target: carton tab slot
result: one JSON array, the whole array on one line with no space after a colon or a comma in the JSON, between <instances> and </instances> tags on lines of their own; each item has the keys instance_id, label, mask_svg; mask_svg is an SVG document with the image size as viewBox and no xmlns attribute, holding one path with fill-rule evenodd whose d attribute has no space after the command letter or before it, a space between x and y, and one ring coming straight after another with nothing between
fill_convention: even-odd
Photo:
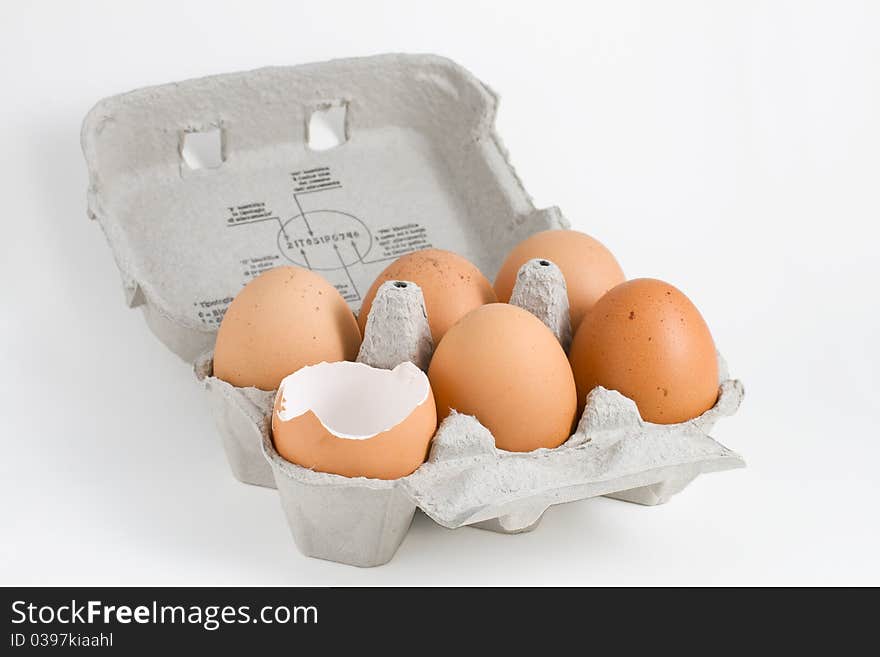
<instances>
[{"instance_id":1,"label":"carton tab slot","mask_svg":"<svg viewBox=\"0 0 880 657\"><path fill-rule=\"evenodd\" d=\"M338 103L321 107L313 111L309 119L308 128L308 146L310 150L317 151L329 150L343 144L348 140L347 129L347 103Z\"/></svg>"},{"instance_id":2,"label":"carton tab slot","mask_svg":"<svg viewBox=\"0 0 880 657\"><path fill-rule=\"evenodd\" d=\"M192 170L207 169L215 169L221 166L224 160L222 130L216 126L203 130L185 131L182 136L181 149L181 157L188 168Z\"/></svg>"}]
</instances>

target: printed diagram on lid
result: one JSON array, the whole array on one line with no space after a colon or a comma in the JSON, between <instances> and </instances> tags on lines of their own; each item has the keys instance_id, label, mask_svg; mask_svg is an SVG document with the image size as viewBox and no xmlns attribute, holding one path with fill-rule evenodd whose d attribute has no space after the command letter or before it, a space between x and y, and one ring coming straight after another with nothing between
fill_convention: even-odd
<instances>
[{"instance_id":1,"label":"printed diagram on lid","mask_svg":"<svg viewBox=\"0 0 880 657\"><path fill-rule=\"evenodd\" d=\"M241 264L245 266L245 277L249 279L270 268L285 264L292 264L318 272L331 282L354 310L359 308L366 288L383 264L404 254L431 246L425 226L418 222L406 220L378 228L370 225L344 204L343 184L326 165L291 172L292 191L290 197L292 214L286 215L258 200L227 207L226 226L238 230L254 230L256 225L274 225L277 253L242 259Z\"/></svg>"}]
</instances>

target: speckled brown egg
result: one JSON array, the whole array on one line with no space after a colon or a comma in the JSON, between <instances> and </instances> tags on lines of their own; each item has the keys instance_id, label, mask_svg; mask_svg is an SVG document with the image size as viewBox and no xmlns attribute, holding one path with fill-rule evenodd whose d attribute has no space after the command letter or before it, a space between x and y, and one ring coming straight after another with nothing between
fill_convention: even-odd
<instances>
[{"instance_id":1,"label":"speckled brown egg","mask_svg":"<svg viewBox=\"0 0 880 657\"><path fill-rule=\"evenodd\" d=\"M514 247L507 256L495 280L494 288L499 301L508 302L512 294L518 272L521 266L531 259L545 258L557 265L565 277L570 309L571 330L576 330L585 314L604 293L625 280L624 273L614 256L603 244L586 234L572 230L548 230L534 234Z\"/></svg>"},{"instance_id":2,"label":"speckled brown egg","mask_svg":"<svg viewBox=\"0 0 880 657\"><path fill-rule=\"evenodd\" d=\"M266 271L247 284L234 299L225 314L217 335L214 356L214 376L239 387L251 386L265 390L275 390L284 377L305 366L325 361L355 360L360 346L360 333L354 315L338 291L318 274L300 267L286 266Z\"/></svg>"},{"instance_id":3,"label":"speckled brown egg","mask_svg":"<svg viewBox=\"0 0 880 657\"><path fill-rule=\"evenodd\" d=\"M421 288L424 298L428 322L435 345L439 343L445 332L468 312L482 305L495 302L496 296L491 284L475 266L463 257L448 251L432 248L418 251L402 256L390 264L376 279L366 294L358 316L358 321L362 334L365 328L369 312L378 289L382 283L391 280L411 281Z\"/></svg>"},{"instance_id":4,"label":"speckled brown egg","mask_svg":"<svg viewBox=\"0 0 880 657\"><path fill-rule=\"evenodd\" d=\"M452 409L473 416L492 432L498 448L510 451L529 451L539 448L555 448L570 436L575 415L576 401L575 383L565 354L553 333L534 315L514 305L495 303L472 310L448 331L436 349L429 367L428 375L435 396L438 418L445 418Z\"/></svg>"},{"instance_id":5,"label":"speckled brown egg","mask_svg":"<svg viewBox=\"0 0 880 657\"><path fill-rule=\"evenodd\" d=\"M617 286L604 295L584 318L574 338L569 355L577 386L579 414L583 408L588 393L596 386L618 391L635 402L643 419L652 423L669 424L681 422L697 417L714 405L718 394L718 364L714 341L702 316L690 300L674 286L656 279L635 279Z\"/></svg>"}]
</instances>

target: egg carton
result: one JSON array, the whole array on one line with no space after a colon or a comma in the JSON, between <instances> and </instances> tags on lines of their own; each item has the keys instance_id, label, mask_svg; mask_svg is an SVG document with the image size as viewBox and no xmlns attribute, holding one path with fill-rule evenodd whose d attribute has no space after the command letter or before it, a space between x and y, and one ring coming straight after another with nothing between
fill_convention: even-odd
<instances>
[{"instance_id":1,"label":"egg carton","mask_svg":"<svg viewBox=\"0 0 880 657\"><path fill-rule=\"evenodd\" d=\"M742 383L728 378L726 366L719 354L719 397L714 407L693 420L671 426L643 422L633 401L616 392L599 387L590 393L575 433L560 447L520 453L497 449L491 432L474 417L453 412L441 424L433 439L428 461L407 477L391 481L348 477L316 472L284 460L273 447L270 428L274 393L238 388L210 376L211 355L201 357L195 371L208 391L231 466L238 476L259 472L259 483L276 486L297 547L306 555L359 566L378 566L391 559L406 533L417 507L447 529L468 526L504 533L520 533L534 529L549 506L603 495L645 505L661 504L686 487L699 474L743 467L743 459L707 435L718 418L735 413L744 395ZM389 368L408 360L427 370L433 347L421 290L411 281L389 281L380 286L368 320L358 360L375 367ZM532 312L549 327L564 346L571 338L566 287L561 271L550 260L538 259L525 263L519 271L511 302Z\"/></svg>"},{"instance_id":2,"label":"egg carton","mask_svg":"<svg viewBox=\"0 0 880 657\"><path fill-rule=\"evenodd\" d=\"M445 527L467 524L498 531L523 531L533 527L543 506L603 493L646 504L663 502L700 472L739 465L742 461L704 435L716 417L734 409L743 391L736 383L724 381L718 405L703 417L675 428L641 423L632 407L609 393L595 392L585 412L618 424L579 424L586 431L547 456L543 450L525 455L490 450L486 432L475 420L452 415L436 434L430 460L409 477L393 482L343 478L311 472L279 460L272 450L266 423L275 392L233 387L213 377L210 353L223 312L240 289L268 267L292 263L319 271L358 312L364 292L388 262L405 253L433 246L465 256L491 280L512 247L537 231L570 226L556 207L536 209L511 164L494 126L499 96L455 62L432 55L391 54L219 75L138 90L99 101L82 122L82 146L89 172L88 215L100 224L119 269L127 305L142 309L148 327L172 352L192 363L206 389L232 470L241 481L279 488L296 541L305 554L368 566L391 558L417 506ZM408 284L377 298L359 359L386 368L405 358L425 367L433 347L425 331L424 308L416 286ZM565 346L571 338L555 269L538 263L544 270L519 282L513 301L542 317ZM328 149L317 140L323 119L341 118L340 144ZM653 457L647 436L680 445ZM605 434L619 438L613 443L599 441Z\"/></svg>"}]
</instances>

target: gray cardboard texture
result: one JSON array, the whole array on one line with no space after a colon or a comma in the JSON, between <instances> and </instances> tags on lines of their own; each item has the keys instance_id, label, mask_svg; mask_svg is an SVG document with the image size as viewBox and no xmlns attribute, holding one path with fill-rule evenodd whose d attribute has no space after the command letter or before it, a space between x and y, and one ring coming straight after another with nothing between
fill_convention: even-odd
<instances>
[{"instance_id":1,"label":"gray cardboard texture","mask_svg":"<svg viewBox=\"0 0 880 657\"><path fill-rule=\"evenodd\" d=\"M533 259L524 264L520 269L509 303L523 308L542 320L550 328L565 351L568 352L572 337L567 289L563 274L555 264L545 259Z\"/></svg>"},{"instance_id":2,"label":"gray cardboard texture","mask_svg":"<svg viewBox=\"0 0 880 657\"><path fill-rule=\"evenodd\" d=\"M487 275L495 274L508 250L532 232L566 225L556 209L536 211L510 165L493 127L498 98L457 64L435 56L388 55L210 77L135 91L101 101L87 114L81 136L89 171L89 214L100 222L119 266L128 304L143 307L151 330L171 349L190 362L211 347L222 313L242 286L265 269L293 263L316 270L334 284L355 312L371 282L396 256L430 246L449 249L469 259ZM329 150L310 150L307 129L314 115L330 104L345 108L345 144ZM222 162L218 168L191 170L183 158L188 136L201 130L215 135Z\"/></svg>"},{"instance_id":3,"label":"gray cardboard texture","mask_svg":"<svg viewBox=\"0 0 880 657\"><path fill-rule=\"evenodd\" d=\"M197 360L194 367L197 379L202 382L207 392L212 415L233 474L243 483L275 488L275 481L269 465L263 457L259 436L254 434L254 427L258 427L270 418L276 391L265 391L254 388L238 388L222 380L212 376L213 361L211 351Z\"/></svg>"},{"instance_id":4,"label":"gray cardboard texture","mask_svg":"<svg viewBox=\"0 0 880 657\"><path fill-rule=\"evenodd\" d=\"M380 286L374 299L373 306L367 320L362 343L357 360L373 367L392 369L402 362L409 361L426 371L428 367L434 348L423 297L420 289L415 283L400 281L387 281Z\"/></svg>"},{"instance_id":5,"label":"gray cardboard texture","mask_svg":"<svg viewBox=\"0 0 880 657\"><path fill-rule=\"evenodd\" d=\"M89 215L98 220L115 255L129 306L142 307L149 327L175 354L195 362L195 373L206 389L231 468L242 482L277 487L295 542L303 554L360 566L383 564L394 555L418 507L444 527L472 526L508 533L532 530L550 505L602 495L643 504L663 503L701 473L743 466L742 459L706 435L717 418L735 412L743 396L742 385L723 374L718 404L698 419L665 427L642 421L633 402L610 390L593 390L575 434L559 448L517 454L496 449L490 432L473 417L453 414L437 430L428 461L412 475L392 482L317 473L284 461L271 446L270 421L274 392L233 386L212 376L211 347L224 310L241 287L267 268L292 263L318 271L332 283L356 312L375 275L400 255L431 246L452 250L469 259L492 280L509 248L540 229L568 227L557 208L536 210L515 174L493 127L498 97L455 63L435 56L385 55L211 77L136 91L102 101L86 116L81 139L89 170ZM426 369L433 348L420 289L411 282L388 282L377 293L358 360L389 368L406 359ZM567 349L571 337L565 281L553 262L534 259L521 268L511 301L540 317ZM341 108L344 118L343 144L328 151L309 146L311 121L327 107ZM191 135L215 136L215 168L192 168Z\"/></svg>"}]
</instances>

